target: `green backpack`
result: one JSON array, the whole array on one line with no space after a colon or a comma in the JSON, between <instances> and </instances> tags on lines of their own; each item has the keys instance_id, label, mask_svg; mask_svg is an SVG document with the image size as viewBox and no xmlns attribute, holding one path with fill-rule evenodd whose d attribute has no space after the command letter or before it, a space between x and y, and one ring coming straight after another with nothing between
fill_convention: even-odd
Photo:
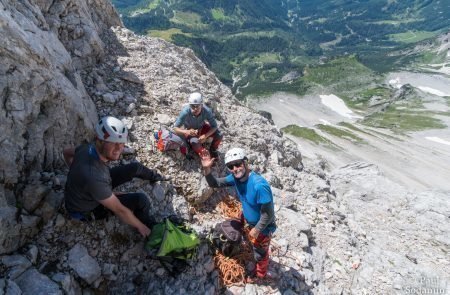
<instances>
[{"instance_id":1,"label":"green backpack","mask_svg":"<svg viewBox=\"0 0 450 295\"><path fill-rule=\"evenodd\" d=\"M180 273L185 270L188 264L187 261L192 258L195 254L200 241L196 234L196 233L182 225L175 225L169 218L165 218L164 222L157 224L152 227L152 231L145 246L146 250L157 250L156 256L164 267L168 270L171 275L175 275Z\"/></svg>"}]
</instances>

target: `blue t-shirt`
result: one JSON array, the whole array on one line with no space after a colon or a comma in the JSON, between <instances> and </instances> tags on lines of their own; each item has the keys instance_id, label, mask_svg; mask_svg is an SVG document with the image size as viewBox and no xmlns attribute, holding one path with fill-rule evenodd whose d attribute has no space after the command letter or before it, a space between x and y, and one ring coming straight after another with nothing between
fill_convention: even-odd
<instances>
[{"instance_id":1,"label":"blue t-shirt","mask_svg":"<svg viewBox=\"0 0 450 295\"><path fill-rule=\"evenodd\" d=\"M197 117L192 114L189 104L183 108L178 117L174 125L175 127L179 127L183 125L187 129L201 129L204 124L206 120L212 128L217 128L217 123L214 117L212 112L209 108L202 104L202 109L201 113Z\"/></svg>"},{"instance_id":2,"label":"blue t-shirt","mask_svg":"<svg viewBox=\"0 0 450 295\"><path fill-rule=\"evenodd\" d=\"M231 173L225 177L227 184L232 185L236 188L238 196L242 204L243 212L244 216L248 223L254 226L259 221L260 217L261 205L263 204L272 203L273 207L273 198L271 189L269 183L260 175L252 171L249 176L249 178L244 182L240 182L238 179L237 181Z\"/></svg>"}]
</instances>

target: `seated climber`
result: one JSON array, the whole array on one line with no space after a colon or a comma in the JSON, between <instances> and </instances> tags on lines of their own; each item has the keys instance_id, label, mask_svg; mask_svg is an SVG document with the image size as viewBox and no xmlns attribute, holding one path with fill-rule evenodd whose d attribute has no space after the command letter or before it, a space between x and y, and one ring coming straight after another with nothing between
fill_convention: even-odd
<instances>
[{"instance_id":1,"label":"seated climber","mask_svg":"<svg viewBox=\"0 0 450 295\"><path fill-rule=\"evenodd\" d=\"M174 132L180 136L184 137L197 155L201 155L206 149L202 146L208 138L212 137L212 142L209 149L209 152L212 157L217 157L217 151L222 139L222 135L218 129L216 121L211 110L203 104L203 99L201 93L195 92L189 95L188 102L189 105L184 107L181 112L174 125Z\"/></svg>"},{"instance_id":2,"label":"seated climber","mask_svg":"<svg viewBox=\"0 0 450 295\"><path fill-rule=\"evenodd\" d=\"M65 188L65 207L72 218L84 221L103 218L107 216L110 210L123 221L137 229L142 236L148 236L151 232L150 227L153 221L149 215L150 204L147 195L143 193L114 193L112 189L136 177L153 182L167 180L161 175L137 162L125 165L121 165L110 169L106 164L110 161L118 160L127 141L128 133L126 126L119 119L107 116L101 119L95 127L96 137L93 143L67 148L63 151L64 159L70 167Z\"/></svg>"},{"instance_id":3,"label":"seated climber","mask_svg":"<svg viewBox=\"0 0 450 295\"><path fill-rule=\"evenodd\" d=\"M217 178L212 175L211 168L215 159L211 157L206 153L201 156L205 177L210 187L216 188L234 186L238 197L242 205L242 209L241 220L244 226L251 228L248 236L253 249L253 253L256 261L256 270L247 279L248 284L274 278L268 271L269 257L269 247L272 234L276 229L273 198L272 192L269 183L261 176L250 169L245 151L240 148L232 148L225 155L225 164L230 174L222 178Z\"/></svg>"}]
</instances>

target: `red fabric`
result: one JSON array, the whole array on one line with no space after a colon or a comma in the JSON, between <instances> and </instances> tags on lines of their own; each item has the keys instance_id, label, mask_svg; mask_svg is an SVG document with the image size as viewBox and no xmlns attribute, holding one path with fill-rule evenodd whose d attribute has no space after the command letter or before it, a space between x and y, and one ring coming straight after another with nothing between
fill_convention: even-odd
<instances>
[{"instance_id":1,"label":"red fabric","mask_svg":"<svg viewBox=\"0 0 450 295\"><path fill-rule=\"evenodd\" d=\"M266 275L268 270L269 262L270 247L271 235L267 236L261 233L260 233L256 239L251 239L250 237L249 241L252 246L254 254L255 252L255 248L263 249L265 253L265 256L263 257L258 261L256 261L256 276L260 278L264 278ZM248 224L245 219L243 214L241 211L240 218L240 219L243 225Z\"/></svg>"},{"instance_id":2,"label":"red fabric","mask_svg":"<svg viewBox=\"0 0 450 295\"><path fill-rule=\"evenodd\" d=\"M210 149L213 150L217 150L221 142L221 138L217 136L217 131L214 133L209 137L213 137L213 141L212 141ZM192 143L190 144L195 153L196 152L198 155L202 154L206 150L201 143ZM202 127L199 131L197 136L195 137L199 137L207 133L211 130L211 126L207 123L205 122ZM187 138L189 143L189 138L193 138L190 136Z\"/></svg>"},{"instance_id":3,"label":"red fabric","mask_svg":"<svg viewBox=\"0 0 450 295\"><path fill-rule=\"evenodd\" d=\"M256 266L256 276L260 278L264 278L266 275L268 270L269 260L269 252L271 237L260 233L258 237L255 241L251 241L253 247L256 248L264 249L266 253L266 254L261 260L257 261Z\"/></svg>"}]
</instances>

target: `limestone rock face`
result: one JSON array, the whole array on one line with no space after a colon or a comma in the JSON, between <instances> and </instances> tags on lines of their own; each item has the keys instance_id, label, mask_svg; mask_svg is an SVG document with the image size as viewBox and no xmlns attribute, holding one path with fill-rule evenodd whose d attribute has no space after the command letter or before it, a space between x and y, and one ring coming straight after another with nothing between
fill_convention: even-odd
<instances>
[{"instance_id":1,"label":"limestone rock face","mask_svg":"<svg viewBox=\"0 0 450 295\"><path fill-rule=\"evenodd\" d=\"M102 0L24 1L0 0L0 7L0 89L0 127L2 131L0 137L0 206L16 206L18 199L30 213L36 209L44 195L39 193L35 198L30 188L22 198L22 188L18 183L29 183L37 171L52 171L62 166L61 152L64 147L92 137L92 127L97 119L97 113L93 102L86 90L80 74L81 70L91 67L101 60L104 54L104 45L100 37L103 31L113 25L120 25L121 21L109 1Z\"/></svg>"},{"instance_id":2,"label":"limestone rock face","mask_svg":"<svg viewBox=\"0 0 450 295\"><path fill-rule=\"evenodd\" d=\"M0 207L0 254L8 253L15 250L26 243L30 237L34 236L38 231L37 225L40 219L40 218L35 216L21 215L17 208L9 206L7 207Z\"/></svg>"},{"instance_id":3,"label":"limestone rock face","mask_svg":"<svg viewBox=\"0 0 450 295\"><path fill-rule=\"evenodd\" d=\"M83 14L79 14L78 21L92 22L87 5L82 1L57 1L50 5L44 5L44 1L35 4L30 1L0 1L0 37L3 41L0 46L1 57L0 66L0 97L3 107L0 111L0 125L3 131L0 137L0 183L14 184L27 177L23 170L31 171L47 169L56 166L60 161L61 147L77 138L88 138L91 134L89 130L97 118L95 108L84 87L71 56L77 46L60 37L69 33L75 34L76 27L71 27L69 21L77 23L76 19L70 20L70 13L64 10L63 4L75 10L85 10L88 18L83 18ZM84 60L97 59L101 52L92 48L101 47L97 41L99 32L95 34L97 38L93 37L98 27L85 25L86 29L91 28L89 35L80 40L85 48L80 57Z\"/></svg>"}]
</instances>

